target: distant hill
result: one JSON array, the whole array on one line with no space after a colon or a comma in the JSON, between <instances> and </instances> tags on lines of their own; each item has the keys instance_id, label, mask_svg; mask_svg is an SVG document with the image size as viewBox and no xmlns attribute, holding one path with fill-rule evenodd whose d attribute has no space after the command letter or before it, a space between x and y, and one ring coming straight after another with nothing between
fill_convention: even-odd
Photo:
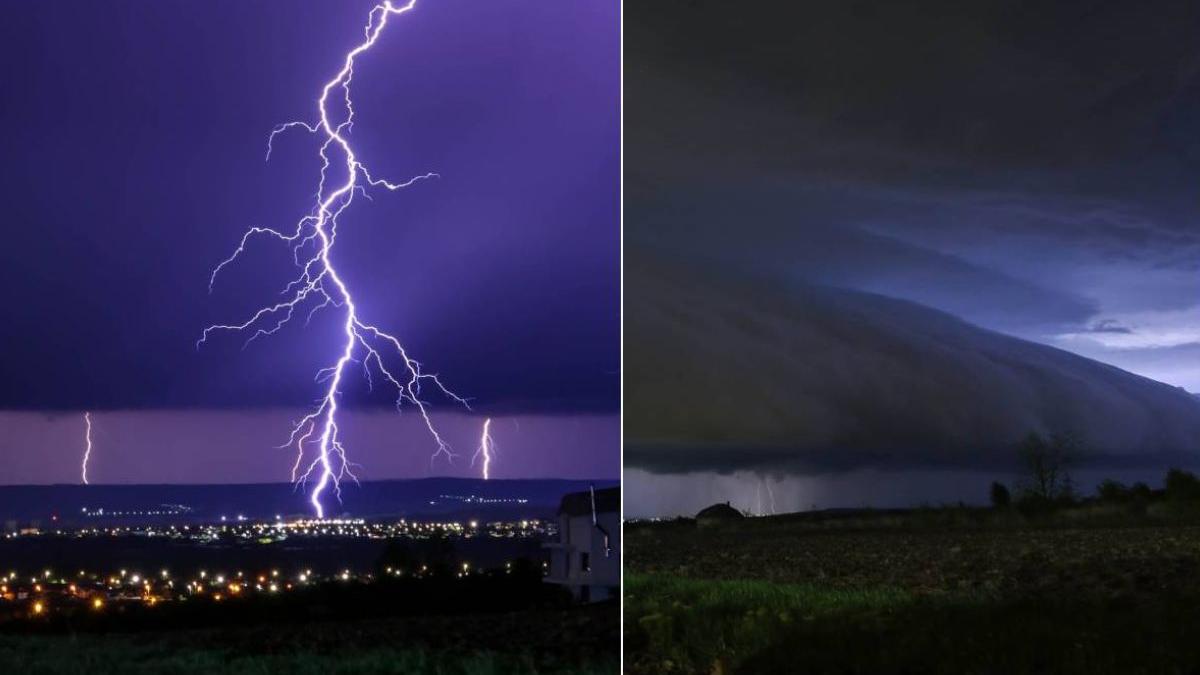
<instances>
[{"instance_id":1,"label":"distant hill","mask_svg":"<svg viewBox=\"0 0 1200 675\"><path fill-rule=\"evenodd\" d=\"M53 522L65 525L191 521L214 522L222 517L235 522L239 516L252 520L272 519L276 516L310 515L305 495L290 484L242 484L238 485L85 485L0 486L0 526L11 520L24 524L36 521L46 527ZM345 514L351 517L442 517L495 519L552 517L564 494L587 489L593 482L597 488L617 485L616 481L553 480L487 480L459 478L432 478L343 484L341 506L331 495L324 501L329 517Z\"/></svg>"},{"instance_id":2,"label":"distant hill","mask_svg":"<svg viewBox=\"0 0 1200 675\"><path fill-rule=\"evenodd\" d=\"M641 254L627 254L625 265L625 420L627 465L665 471L784 467L789 464L847 468L878 463L937 463L968 466L1012 462L1014 442L1030 431L1070 431L1082 437L1092 459L1120 462L1193 456L1200 447L1200 400L1184 391L1062 350L989 331L922 305L872 294L797 283L787 286L733 278L717 266L699 268Z\"/></svg>"}]
</instances>

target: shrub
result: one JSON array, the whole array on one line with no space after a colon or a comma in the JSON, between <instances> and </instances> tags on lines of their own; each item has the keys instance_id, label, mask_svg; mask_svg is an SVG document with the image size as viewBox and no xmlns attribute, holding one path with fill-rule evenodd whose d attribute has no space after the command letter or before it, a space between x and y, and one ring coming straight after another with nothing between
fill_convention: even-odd
<instances>
[{"instance_id":1,"label":"shrub","mask_svg":"<svg viewBox=\"0 0 1200 675\"><path fill-rule=\"evenodd\" d=\"M1016 501L1015 506L1018 512L1027 517L1037 517L1046 515L1050 513L1054 510L1054 502L1031 490L1023 490Z\"/></svg>"},{"instance_id":2,"label":"shrub","mask_svg":"<svg viewBox=\"0 0 1200 675\"><path fill-rule=\"evenodd\" d=\"M990 489L990 501L993 508L1000 509L1004 509L1009 507L1011 503L1011 495L1009 489L1003 484L999 482L992 482Z\"/></svg>"},{"instance_id":3,"label":"shrub","mask_svg":"<svg viewBox=\"0 0 1200 675\"><path fill-rule=\"evenodd\" d=\"M1194 473L1175 468L1168 470L1164 484L1167 500L1178 502L1185 502L1200 501L1200 480Z\"/></svg>"},{"instance_id":4,"label":"shrub","mask_svg":"<svg viewBox=\"0 0 1200 675\"><path fill-rule=\"evenodd\" d=\"M1127 500L1131 495L1131 490L1122 483L1111 479L1106 479L1099 484L1097 491L1097 496L1101 501L1110 502L1118 502Z\"/></svg>"},{"instance_id":5,"label":"shrub","mask_svg":"<svg viewBox=\"0 0 1200 675\"><path fill-rule=\"evenodd\" d=\"M1153 490L1144 482L1139 481L1133 484L1129 490L1129 494L1132 499L1136 501L1149 501L1153 496Z\"/></svg>"}]
</instances>

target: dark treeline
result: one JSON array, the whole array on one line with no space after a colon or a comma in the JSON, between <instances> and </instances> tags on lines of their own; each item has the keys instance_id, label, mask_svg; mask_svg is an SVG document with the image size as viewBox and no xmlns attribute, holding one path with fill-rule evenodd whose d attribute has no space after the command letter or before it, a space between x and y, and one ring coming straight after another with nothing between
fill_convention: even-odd
<instances>
[{"instance_id":1,"label":"dark treeline","mask_svg":"<svg viewBox=\"0 0 1200 675\"><path fill-rule=\"evenodd\" d=\"M1054 433L1047 436L1030 432L1016 448L1024 477L1012 488L1000 482L992 482L989 495L991 505L998 509L1015 508L1024 513L1031 514L1090 503L1127 506L1134 510L1142 510L1154 503L1161 503L1177 511L1200 511L1200 477L1179 467L1167 470L1162 489L1154 489L1144 482L1128 484L1112 479L1105 479L1098 486L1094 495L1083 495L1077 491L1070 472L1072 466L1083 453L1083 445L1077 436L1065 433Z\"/></svg>"}]
</instances>

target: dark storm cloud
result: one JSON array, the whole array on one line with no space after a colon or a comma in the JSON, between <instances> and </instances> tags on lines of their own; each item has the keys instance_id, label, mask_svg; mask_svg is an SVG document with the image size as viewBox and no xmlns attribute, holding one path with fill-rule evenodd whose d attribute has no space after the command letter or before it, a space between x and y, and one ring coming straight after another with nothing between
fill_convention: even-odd
<instances>
[{"instance_id":1,"label":"dark storm cloud","mask_svg":"<svg viewBox=\"0 0 1200 675\"><path fill-rule=\"evenodd\" d=\"M1200 257L1200 205L1193 197L1200 167L1200 54L1190 38L1200 23L1200 9L1190 3L833 2L743 3L734 11L721 2L655 2L632 7L626 30L628 191L635 197L683 183L717 187L772 181L839 186L867 201L891 203L924 213L925 226L947 236L966 231L1033 232L1075 246L1098 247L1104 255L1139 255L1189 265Z\"/></svg>"},{"instance_id":2,"label":"dark storm cloud","mask_svg":"<svg viewBox=\"0 0 1200 675\"><path fill-rule=\"evenodd\" d=\"M626 296L625 460L628 465L665 472L755 470L774 473L924 465L983 467L1012 465L1014 445L1029 431L1073 433L1087 448L1080 460L1112 466L1132 466L1190 458L1200 443L1200 403L1186 392L1065 351L988 331L916 304L875 295L816 286L784 288L662 258L626 255L627 285L639 291Z\"/></svg>"},{"instance_id":3,"label":"dark storm cloud","mask_svg":"<svg viewBox=\"0 0 1200 675\"><path fill-rule=\"evenodd\" d=\"M1140 371L1174 384L1200 387L1193 368L1165 368L1151 356L1136 351L1176 340L1188 321L1195 323L1200 298L1200 51L1191 39L1200 24L1200 6L1183 2L741 2L736 8L709 0L631 4L626 18L626 236L630 246L688 253L748 270L788 266L789 276L924 303L983 326L1084 352L1058 336L1087 332L1087 327L1103 319L1135 327L1146 344L1105 344L1085 352L1093 358L1129 367L1156 361L1156 369Z\"/></svg>"},{"instance_id":4,"label":"dark storm cloud","mask_svg":"<svg viewBox=\"0 0 1200 675\"><path fill-rule=\"evenodd\" d=\"M627 234L632 246L685 253L712 261L715 265L757 270L776 279L794 279L888 294L912 299L986 325L1012 328L1034 326L1044 330L1057 330L1084 322L1098 312L1098 305L1089 298L1016 277L931 248L866 228L885 222L904 232L897 224L919 221L923 212L907 209L895 202L842 188L763 187L751 188L727 186L722 189L676 190L629 202L643 225Z\"/></svg>"},{"instance_id":5,"label":"dark storm cloud","mask_svg":"<svg viewBox=\"0 0 1200 675\"><path fill-rule=\"evenodd\" d=\"M311 403L315 370L326 366L339 337L332 313L241 349L244 338L219 336L197 353L193 345L204 325L244 320L256 307L273 300L291 275L285 250L260 240L206 292L209 273L251 225L286 228L309 209L319 167L311 138L302 134L277 137L271 164L262 163L267 131L281 121L310 117L318 89L357 40L372 2L20 3L6 7L0 38L7 93L1 110L5 239L0 251L0 284L5 298L0 330L0 408L96 408L296 406ZM352 135L376 175L397 179L433 170L442 178L356 204L343 218L335 256L367 317L396 333L414 355L482 410L553 411L616 410L619 366L619 128L617 3L483 3L437 0L396 19L354 75L357 118ZM357 394L366 384L355 380L346 387L351 401L386 404L387 394Z\"/></svg>"},{"instance_id":6,"label":"dark storm cloud","mask_svg":"<svg viewBox=\"0 0 1200 675\"><path fill-rule=\"evenodd\" d=\"M1114 3L1108 2L868 2L740 3L736 9L714 0L656 2L630 7L626 33L630 114L637 119L660 106L679 111L682 123L738 108L789 119L795 128L821 131L828 145L881 147L883 151L995 168L1091 166L1111 161L1133 161L1167 146L1181 162L1196 158L1200 143L1193 133L1200 95L1196 88L1200 57L1191 39L1200 20L1200 9L1187 2ZM807 162L788 143L754 149L756 159L768 161ZM725 133L711 140L735 144L755 128L743 117L728 120ZM681 111L690 101L671 102L684 90L715 104ZM630 125L630 133L648 136L663 126Z\"/></svg>"},{"instance_id":7,"label":"dark storm cloud","mask_svg":"<svg viewBox=\"0 0 1200 675\"><path fill-rule=\"evenodd\" d=\"M151 410L94 412L92 416L94 447L88 471L93 484L236 483L284 483L290 479L290 452L278 449L298 411L266 408L249 410ZM549 477L607 478L619 475L620 428L615 415L523 415L492 417L491 429L499 450L491 475L498 478ZM480 468L467 461L431 463L428 435L417 415L396 415L389 410L351 410L342 419L347 444L357 465L356 474L364 481L435 475L477 476ZM0 456L5 460L0 485L72 483L78 482L83 420L79 413L52 414L0 410ZM441 410L436 418L441 434L461 454L469 455L479 437L483 417ZM357 488L348 482L344 487L352 494ZM298 493L296 506L307 503Z\"/></svg>"},{"instance_id":8,"label":"dark storm cloud","mask_svg":"<svg viewBox=\"0 0 1200 675\"><path fill-rule=\"evenodd\" d=\"M1111 319L1104 319L1093 323L1087 327L1086 332L1095 333L1130 334L1134 332L1131 328L1123 325L1118 321Z\"/></svg>"}]
</instances>

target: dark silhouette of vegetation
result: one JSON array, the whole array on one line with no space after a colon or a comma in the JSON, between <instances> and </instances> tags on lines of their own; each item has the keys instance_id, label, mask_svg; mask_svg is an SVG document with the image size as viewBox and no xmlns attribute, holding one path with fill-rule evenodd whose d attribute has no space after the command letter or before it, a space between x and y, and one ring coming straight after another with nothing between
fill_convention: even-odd
<instances>
[{"instance_id":1,"label":"dark silhouette of vegetation","mask_svg":"<svg viewBox=\"0 0 1200 675\"><path fill-rule=\"evenodd\" d=\"M1062 433L1053 433L1048 438L1032 431L1018 444L1018 454L1028 480L1023 499L1033 505L1068 503L1074 500L1073 485L1069 471L1069 467L1080 453L1080 443L1073 435Z\"/></svg>"},{"instance_id":2,"label":"dark silhouette of vegetation","mask_svg":"<svg viewBox=\"0 0 1200 675\"><path fill-rule=\"evenodd\" d=\"M1066 507L1078 507L1085 510L1091 505L1117 506L1130 515L1160 517L1194 516L1200 512L1200 475L1176 467L1167 471L1162 489L1156 490L1141 481L1129 485L1113 479L1105 479L1098 484L1094 499L1076 499L1069 476L1061 467L1055 468L1058 457L1072 457L1071 447L1079 447L1066 436L1046 441L1032 433L1021 445L1022 456L1031 476L1030 485L1022 491L1016 501L1016 508L1024 516L1041 517ZM994 508L998 505L997 487L1004 487L999 483L993 483L991 500ZM1101 517L1111 517L1115 511L1093 511Z\"/></svg>"},{"instance_id":3,"label":"dark silhouette of vegetation","mask_svg":"<svg viewBox=\"0 0 1200 675\"><path fill-rule=\"evenodd\" d=\"M1145 482L1136 482L1130 489L1130 496L1132 500L1145 502L1150 500L1153 496L1153 491Z\"/></svg>"},{"instance_id":4,"label":"dark silhouette of vegetation","mask_svg":"<svg viewBox=\"0 0 1200 675\"><path fill-rule=\"evenodd\" d=\"M1165 494L1168 501L1178 503L1200 502L1200 479L1193 473L1176 468L1172 468L1167 472L1164 484Z\"/></svg>"},{"instance_id":5,"label":"dark silhouette of vegetation","mask_svg":"<svg viewBox=\"0 0 1200 675\"><path fill-rule=\"evenodd\" d=\"M1011 495L1009 489L1003 484L999 482L992 482L990 489L990 501L992 506L997 509L1004 509L1009 507L1011 503Z\"/></svg>"},{"instance_id":6,"label":"dark silhouette of vegetation","mask_svg":"<svg viewBox=\"0 0 1200 675\"><path fill-rule=\"evenodd\" d=\"M1107 502L1119 503L1128 501L1131 496L1131 489L1120 482L1110 479L1106 479L1100 483L1097 489L1097 496L1100 501Z\"/></svg>"}]
</instances>

